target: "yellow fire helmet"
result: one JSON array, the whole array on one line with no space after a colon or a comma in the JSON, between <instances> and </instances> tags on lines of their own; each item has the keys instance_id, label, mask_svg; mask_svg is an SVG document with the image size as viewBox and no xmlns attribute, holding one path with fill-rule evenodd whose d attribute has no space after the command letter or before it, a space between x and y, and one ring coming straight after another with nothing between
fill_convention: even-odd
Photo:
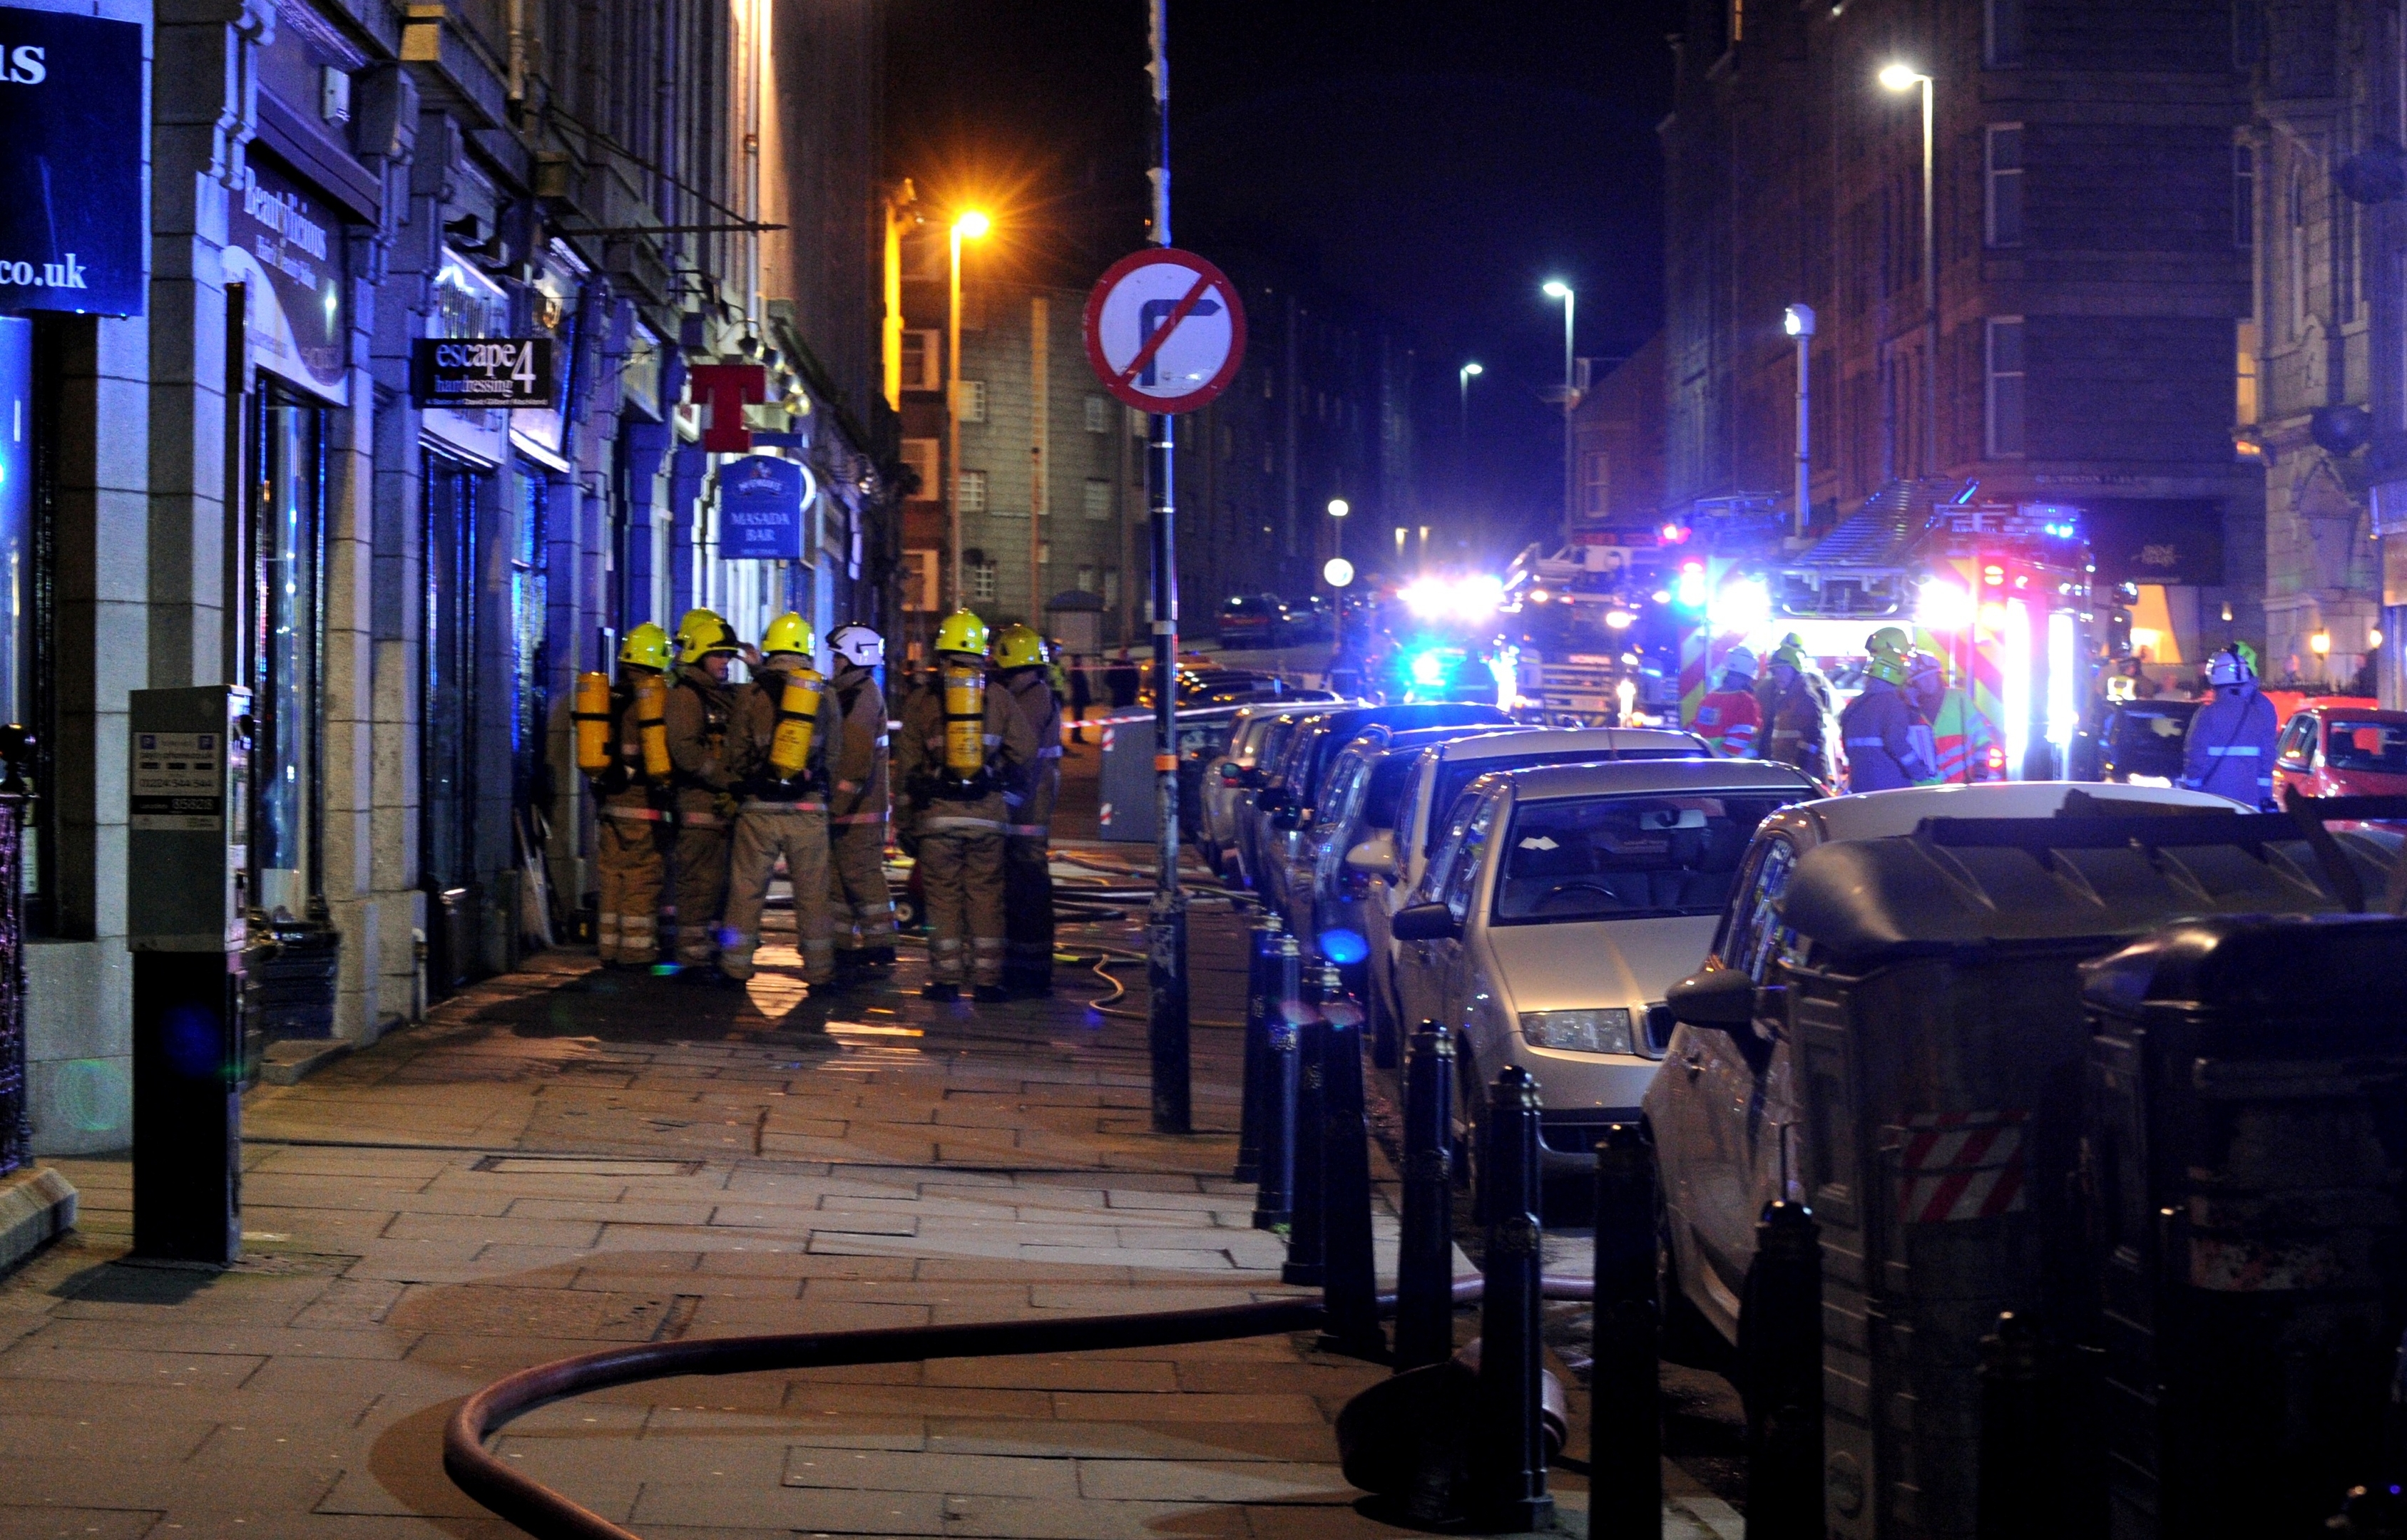
<instances>
[{"instance_id":1,"label":"yellow fire helmet","mask_svg":"<svg viewBox=\"0 0 2407 1540\"><path fill-rule=\"evenodd\" d=\"M986 624L975 614L966 610L956 610L946 616L940 624L934 639L934 651L941 653L957 654L983 657L989 648L989 632Z\"/></svg>"},{"instance_id":2,"label":"yellow fire helmet","mask_svg":"<svg viewBox=\"0 0 2407 1540\"><path fill-rule=\"evenodd\" d=\"M1014 623L1003 628L996 636L994 643L994 661L999 668L1006 670L1044 666L1047 660L1046 644L1040 634L1025 624Z\"/></svg>"},{"instance_id":3,"label":"yellow fire helmet","mask_svg":"<svg viewBox=\"0 0 2407 1540\"><path fill-rule=\"evenodd\" d=\"M622 640L618 657L620 663L662 671L668 666L670 646L668 635L655 623L647 621L630 629Z\"/></svg>"},{"instance_id":4,"label":"yellow fire helmet","mask_svg":"<svg viewBox=\"0 0 2407 1540\"><path fill-rule=\"evenodd\" d=\"M691 612L681 623L678 637L678 659L681 664L692 664L714 653L741 654L741 645L731 627L716 614L706 611Z\"/></svg>"},{"instance_id":5,"label":"yellow fire helmet","mask_svg":"<svg viewBox=\"0 0 2407 1540\"><path fill-rule=\"evenodd\" d=\"M766 629L760 649L764 655L788 654L797 655L808 661L815 657L815 636L810 622L798 613L789 612L776 618Z\"/></svg>"},{"instance_id":6,"label":"yellow fire helmet","mask_svg":"<svg viewBox=\"0 0 2407 1540\"><path fill-rule=\"evenodd\" d=\"M1871 657L1865 671L1870 676L1895 685L1903 684L1910 676L1909 650L1912 640L1901 628L1885 627L1873 633L1867 640L1866 646Z\"/></svg>"},{"instance_id":7,"label":"yellow fire helmet","mask_svg":"<svg viewBox=\"0 0 2407 1540\"><path fill-rule=\"evenodd\" d=\"M1803 671L1805 657L1803 641L1799 634L1792 632L1785 636L1771 656L1769 662L1773 666L1787 666L1800 672Z\"/></svg>"}]
</instances>

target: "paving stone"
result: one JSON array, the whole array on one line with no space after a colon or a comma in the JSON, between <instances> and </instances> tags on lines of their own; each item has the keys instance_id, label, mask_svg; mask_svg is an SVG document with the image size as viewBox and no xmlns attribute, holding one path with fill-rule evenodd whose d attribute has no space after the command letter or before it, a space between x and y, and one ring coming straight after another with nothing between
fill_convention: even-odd
<instances>
[{"instance_id":1,"label":"paving stone","mask_svg":"<svg viewBox=\"0 0 2407 1540\"><path fill-rule=\"evenodd\" d=\"M1159 1503L1082 1501L1065 1504L1008 1497L961 1495L947 1498L945 1533L951 1535L1012 1537L1016 1540L1149 1540L1165 1533L1196 1537L1240 1537L1246 1533L1243 1509Z\"/></svg>"},{"instance_id":2,"label":"paving stone","mask_svg":"<svg viewBox=\"0 0 2407 1540\"><path fill-rule=\"evenodd\" d=\"M1076 1471L1070 1461L1017 1459L968 1454L832 1448L812 1445L793 1448L786 1461L783 1479L788 1486L1012 1496L1068 1501L1077 1496Z\"/></svg>"}]
</instances>

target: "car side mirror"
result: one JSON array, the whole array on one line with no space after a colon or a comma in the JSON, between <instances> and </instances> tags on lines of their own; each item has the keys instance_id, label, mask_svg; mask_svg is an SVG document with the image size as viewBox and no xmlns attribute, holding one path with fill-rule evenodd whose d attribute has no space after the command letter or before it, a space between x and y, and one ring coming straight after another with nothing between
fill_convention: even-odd
<instances>
[{"instance_id":1,"label":"car side mirror","mask_svg":"<svg viewBox=\"0 0 2407 1540\"><path fill-rule=\"evenodd\" d=\"M1755 1012L1757 990L1753 978L1743 969L1723 968L1702 970L1673 984L1667 992L1666 1003L1675 1020L1694 1026L1728 1032L1743 1032L1751 1027Z\"/></svg>"},{"instance_id":2,"label":"car side mirror","mask_svg":"<svg viewBox=\"0 0 2407 1540\"><path fill-rule=\"evenodd\" d=\"M1374 834L1353 846L1346 855L1346 864L1350 870L1373 876L1393 876L1395 865L1395 842L1392 831L1384 830Z\"/></svg>"},{"instance_id":3,"label":"car side mirror","mask_svg":"<svg viewBox=\"0 0 2407 1540\"><path fill-rule=\"evenodd\" d=\"M1448 908L1444 903L1431 902L1409 906L1399 911L1391 922L1391 934L1399 941L1430 941L1453 939L1460 934L1460 928Z\"/></svg>"},{"instance_id":4,"label":"car side mirror","mask_svg":"<svg viewBox=\"0 0 2407 1540\"><path fill-rule=\"evenodd\" d=\"M1243 768L1232 763L1223 763L1220 771L1220 778L1223 785L1234 787L1245 785L1246 773Z\"/></svg>"}]
</instances>

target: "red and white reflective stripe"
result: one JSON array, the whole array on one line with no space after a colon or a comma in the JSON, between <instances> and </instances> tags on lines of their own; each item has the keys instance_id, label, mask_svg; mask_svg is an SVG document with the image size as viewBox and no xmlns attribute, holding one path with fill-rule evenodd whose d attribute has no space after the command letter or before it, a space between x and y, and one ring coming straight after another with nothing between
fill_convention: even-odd
<instances>
[{"instance_id":1,"label":"red and white reflective stripe","mask_svg":"<svg viewBox=\"0 0 2407 1540\"><path fill-rule=\"evenodd\" d=\"M1988 1218L2026 1208L2025 1129L2030 1113L2026 1109L2008 1109L1915 1116L1907 1121L1899 1149L1900 1185L1898 1217L1903 1223L1930 1223Z\"/></svg>"}]
</instances>

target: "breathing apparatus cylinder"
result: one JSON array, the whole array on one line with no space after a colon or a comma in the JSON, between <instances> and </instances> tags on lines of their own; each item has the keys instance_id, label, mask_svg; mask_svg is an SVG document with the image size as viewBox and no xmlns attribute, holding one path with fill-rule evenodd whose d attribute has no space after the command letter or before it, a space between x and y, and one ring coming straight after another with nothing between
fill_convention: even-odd
<instances>
[{"instance_id":1,"label":"breathing apparatus cylinder","mask_svg":"<svg viewBox=\"0 0 2407 1540\"><path fill-rule=\"evenodd\" d=\"M944 758L947 770L958 778L968 781L983 769L986 757L984 736L984 699L987 684L986 671L982 664L946 662L941 672L945 716Z\"/></svg>"},{"instance_id":2,"label":"breathing apparatus cylinder","mask_svg":"<svg viewBox=\"0 0 2407 1540\"><path fill-rule=\"evenodd\" d=\"M665 730L666 681L662 675L655 674L637 679L634 691L634 704L644 774L654 781L666 781L673 770L673 762L668 748Z\"/></svg>"},{"instance_id":3,"label":"breathing apparatus cylinder","mask_svg":"<svg viewBox=\"0 0 2407 1540\"><path fill-rule=\"evenodd\" d=\"M579 770L590 776L599 776L609 770L613 762L612 745L609 742L610 710L610 683L607 675L594 671L578 673L574 695L572 715L575 726L576 758Z\"/></svg>"},{"instance_id":4,"label":"breathing apparatus cylinder","mask_svg":"<svg viewBox=\"0 0 2407 1540\"><path fill-rule=\"evenodd\" d=\"M801 772L808 761L824 680L820 674L807 668L798 668L786 675L776 715L768 763L781 780L790 780Z\"/></svg>"}]
</instances>

